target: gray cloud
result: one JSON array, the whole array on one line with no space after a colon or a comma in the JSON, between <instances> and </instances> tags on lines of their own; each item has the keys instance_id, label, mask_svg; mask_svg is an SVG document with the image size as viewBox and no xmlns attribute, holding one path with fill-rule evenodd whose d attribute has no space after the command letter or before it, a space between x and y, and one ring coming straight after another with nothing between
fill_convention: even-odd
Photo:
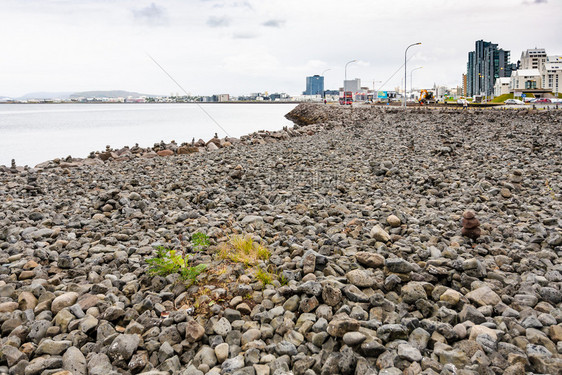
<instances>
[{"instance_id":1,"label":"gray cloud","mask_svg":"<svg viewBox=\"0 0 562 375\"><path fill-rule=\"evenodd\" d=\"M226 17L210 17L207 21L207 25L214 28L221 27L226 27L230 25L230 19Z\"/></svg>"},{"instance_id":2,"label":"gray cloud","mask_svg":"<svg viewBox=\"0 0 562 375\"><path fill-rule=\"evenodd\" d=\"M249 9L253 9L252 5L247 1L243 1L241 2L236 2L232 5L235 7L244 7Z\"/></svg>"},{"instance_id":3,"label":"gray cloud","mask_svg":"<svg viewBox=\"0 0 562 375\"><path fill-rule=\"evenodd\" d=\"M166 10L162 7L155 4L156 3L152 3L148 6L137 10L133 10L133 14L136 20L141 23L151 26L160 26L168 24L168 18Z\"/></svg>"},{"instance_id":4,"label":"gray cloud","mask_svg":"<svg viewBox=\"0 0 562 375\"><path fill-rule=\"evenodd\" d=\"M258 35L254 33L250 32L236 32L233 34L233 38L236 39L253 39L258 37Z\"/></svg>"},{"instance_id":5,"label":"gray cloud","mask_svg":"<svg viewBox=\"0 0 562 375\"><path fill-rule=\"evenodd\" d=\"M285 23L285 21L283 20L278 20L272 19L262 23L263 26L277 28L281 28Z\"/></svg>"},{"instance_id":6,"label":"gray cloud","mask_svg":"<svg viewBox=\"0 0 562 375\"><path fill-rule=\"evenodd\" d=\"M543 3L547 3L547 0L534 0L535 5L536 4Z\"/></svg>"},{"instance_id":7,"label":"gray cloud","mask_svg":"<svg viewBox=\"0 0 562 375\"><path fill-rule=\"evenodd\" d=\"M246 8L250 10L252 10L254 9L250 2L246 1L238 1L230 2L228 1L223 4L220 5L223 6L228 6L234 8Z\"/></svg>"},{"instance_id":8,"label":"gray cloud","mask_svg":"<svg viewBox=\"0 0 562 375\"><path fill-rule=\"evenodd\" d=\"M247 1L234 1L234 2L219 0L201 0L202 2L211 3L213 8L223 8L227 7L238 8L246 8L252 10L254 9L252 5Z\"/></svg>"}]
</instances>

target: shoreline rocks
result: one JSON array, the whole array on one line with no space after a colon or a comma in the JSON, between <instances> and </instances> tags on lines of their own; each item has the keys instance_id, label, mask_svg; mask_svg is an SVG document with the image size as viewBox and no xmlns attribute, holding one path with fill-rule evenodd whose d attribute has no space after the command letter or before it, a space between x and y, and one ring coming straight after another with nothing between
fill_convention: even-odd
<instances>
[{"instance_id":1,"label":"shoreline rocks","mask_svg":"<svg viewBox=\"0 0 562 375\"><path fill-rule=\"evenodd\" d=\"M300 124L279 138L265 132L235 140L206 142L185 146L153 148L154 157L131 157L126 163L117 161L123 154L110 149L108 159L74 167L0 171L0 373L29 374L70 372L77 374L147 373L152 374L487 374L556 373L562 366L562 147L562 121L558 112L411 110L317 106L297 106ZM155 255L157 246L188 252L191 265L208 264L193 286L183 284L178 274L163 276L149 274L146 259ZM267 248L272 255L251 268L219 258L219 250L234 235L246 235ZM467 210L480 220L480 235L468 241L460 225ZM199 252L186 240L197 231L207 234L211 246ZM213 152L181 154L180 147L204 147L219 148ZM272 277L266 285L258 277L258 268ZM169 149L174 155L159 157L158 153Z\"/></svg>"}]
</instances>

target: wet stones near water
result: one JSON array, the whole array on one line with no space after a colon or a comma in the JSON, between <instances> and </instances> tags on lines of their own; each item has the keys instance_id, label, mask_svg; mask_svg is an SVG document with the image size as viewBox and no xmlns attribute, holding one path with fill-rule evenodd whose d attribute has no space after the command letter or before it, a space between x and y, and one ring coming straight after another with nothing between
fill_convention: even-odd
<instances>
[{"instance_id":1,"label":"wet stones near water","mask_svg":"<svg viewBox=\"0 0 562 375\"><path fill-rule=\"evenodd\" d=\"M554 113L407 111L330 107L300 106L297 112L311 120L309 125L241 137L181 144L160 142L149 148L106 149L104 163L95 152L89 163L61 160L40 170L0 170L0 374L111 374L115 373L182 374L426 374L557 373L562 352L562 300L560 175L560 117ZM209 270L192 287L181 284L179 275L149 276L145 259L154 255L158 245L189 251L192 262L209 264ZM218 246L241 232L270 249L271 257L249 268L217 258ZM212 246L204 251L194 251L186 239L198 231L208 234ZM526 140L530 124L539 124L540 147L531 154ZM256 268L272 273L272 284L264 284L256 278ZM481 230L476 240L459 231L459 222L468 230ZM467 210L478 213L479 226L475 216L463 218L459 213ZM455 152L432 152L446 146ZM416 139L416 147L410 147L409 139Z\"/></svg>"}]
</instances>

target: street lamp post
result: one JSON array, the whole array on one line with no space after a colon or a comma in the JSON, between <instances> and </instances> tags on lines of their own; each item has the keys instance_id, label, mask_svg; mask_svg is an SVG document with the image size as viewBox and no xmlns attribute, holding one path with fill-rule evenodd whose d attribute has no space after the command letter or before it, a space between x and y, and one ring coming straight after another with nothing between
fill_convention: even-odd
<instances>
[{"instance_id":1,"label":"street lamp post","mask_svg":"<svg viewBox=\"0 0 562 375\"><path fill-rule=\"evenodd\" d=\"M320 76L323 77L324 77L324 75L326 72L332 70L329 68L327 69L326 69L322 72ZM325 97L324 90L325 92L325 87L323 87L322 97Z\"/></svg>"},{"instance_id":2,"label":"street lamp post","mask_svg":"<svg viewBox=\"0 0 562 375\"><path fill-rule=\"evenodd\" d=\"M405 58L404 67L405 71L404 80L404 96L403 105L405 109L406 107L406 88L407 82L406 84L407 76L407 72L406 68L407 60L407 52L410 47L421 44L421 42L417 42L419 43L415 43L408 46L405 51Z\"/></svg>"},{"instance_id":3,"label":"street lamp post","mask_svg":"<svg viewBox=\"0 0 562 375\"><path fill-rule=\"evenodd\" d=\"M352 60L346 63L344 71L345 71L344 76L344 84L347 79L347 66L351 63L357 62L357 60Z\"/></svg>"},{"instance_id":4,"label":"street lamp post","mask_svg":"<svg viewBox=\"0 0 562 375\"><path fill-rule=\"evenodd\" d=\"M382 81L375 81L373 78L373 101L374 103L377 99L378 95L377 96L378 92L376 91L375 90L375 83L382 83Z\"/></svg>"},{"instance_id":5,"label":"street lamp post","mask_svg":"<svg viewBox=\"0 0 562 375\"><path fill-rule=\"evenodd\" d=\"M411 78L410 80L411 89L410 91L412 95L413 93L413 80L412 75L413 71L423 68L423 66L422 66L411 70Z\"/></svg>"}]
</instances>

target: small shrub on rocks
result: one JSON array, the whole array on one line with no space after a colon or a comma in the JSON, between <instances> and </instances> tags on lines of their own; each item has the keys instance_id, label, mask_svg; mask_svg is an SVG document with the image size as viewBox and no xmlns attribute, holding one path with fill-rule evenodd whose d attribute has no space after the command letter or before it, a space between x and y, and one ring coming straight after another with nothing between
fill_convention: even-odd
<instances>
[{"instance_id":1,"label":"small shrub on rocks","mask_svg":"<svg viewBox=\"0 0 562 375\"><path fill-rule=\"evenodd\" d=\"M168 249L162 246L157 248L157 253L155 257L147 259L146 262L150 265L149 272L156 275L163 276L167 276L174 273L180 274L183 280L191 283L195 282L197 277L207 268L207 264L201 264L192 267L189 263L189 255L173 250Z\"/></svg>"},{"instance_id":2,"label":"small shrub on rocks","mask_svg":"<svg viewBox=\"0 0 562 375\"><path fill-rule=\"evenodd\" d=\"M196 233L194 233L191 237L191 242L194 250L197 251L201 251L208 247L210 243L209 238L206 234L199 232Z\"/></svg>"},{"instance_id":3,"label":"small shrub on rocks","mask_svg":"<svg viewBox=\"0 0 562 375\"><path fill-rule=\"evenodd\" d=\"M257 265L258 261L263 260L263 261L268 260L271 254L267 248L261 244L257 243L249 236L232 236L228 242L221 245L219 249L219 258L224 259L228 259L237 263L242 263L247 266L252 266Z\"/></svg>"}]
</instances>

